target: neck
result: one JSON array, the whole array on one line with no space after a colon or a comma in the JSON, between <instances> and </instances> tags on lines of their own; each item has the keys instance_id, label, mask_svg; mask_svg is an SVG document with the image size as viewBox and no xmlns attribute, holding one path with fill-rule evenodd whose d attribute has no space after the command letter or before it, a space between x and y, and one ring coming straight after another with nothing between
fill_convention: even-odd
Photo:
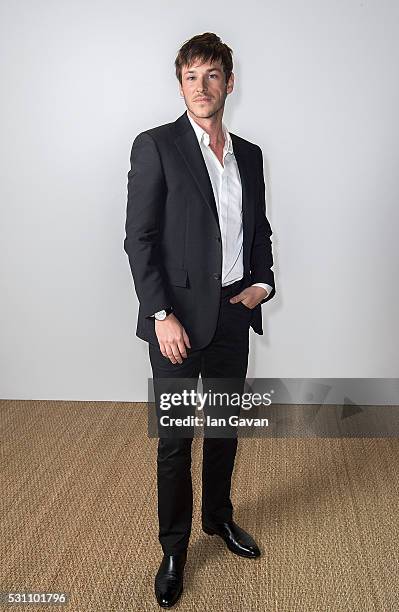
<instances>
[{"instance_id":1,"label":"neck","mask_svg":"<svg viewBox=\"0 0 399 612\"><path fill-rule=\"evenodd\" d=\"M187 111L188 115L204 130L209 134L210 140L210 144L213 146L224 146L224 137L222 125L223 111L223 107L219 111L210 117L196 117L188 108Z\"/></svg>"}]
</instances>

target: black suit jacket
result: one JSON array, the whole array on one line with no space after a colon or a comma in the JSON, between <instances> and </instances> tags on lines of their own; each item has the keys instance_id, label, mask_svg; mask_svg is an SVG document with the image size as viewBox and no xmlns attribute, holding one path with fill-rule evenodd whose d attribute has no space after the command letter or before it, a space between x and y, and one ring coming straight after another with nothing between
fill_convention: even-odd
<instances>
[{"instance_id":1,"label":"black suit jacket","mask_svg":"<svg viewBox=\"0 0 399 612\"><path fill-rule=\"evenodd\" d=\"M154 319L149 315L170 306L188 334L192 349L202 348L210 342L216 329L220 300L222 263L222 243L217 210L211 182L196 135L185 111L177 120L139 133L134 140L131 151L131 167L128 173L128 192L124 247L128 257L139 302L136 336L158 346ZM275 291L271 237L272 231L265 212L265 190L262 152L259 146L230 133L242 184L243 252L244 279L245 287L257 282L267 283L274 288L261 304L272 298ZM251 326L257 334L263 334L260 303L252 311Z\"/></svg>"}]
</instances>

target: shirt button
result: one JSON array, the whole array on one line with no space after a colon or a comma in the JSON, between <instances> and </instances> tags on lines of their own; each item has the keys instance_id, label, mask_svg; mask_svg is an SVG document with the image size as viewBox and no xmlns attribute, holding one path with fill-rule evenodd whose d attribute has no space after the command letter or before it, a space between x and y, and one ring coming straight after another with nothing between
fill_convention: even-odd
<instances>
[{"instance_id":1,"label":"shirt button","mask_svg":"<svg viewBox=\"0 0 399 612\"><path fill-rule=\"evenodd\" d=\"M217 273L215 273L214 272L213 277L215 280L219 280L221 278L221 274Z\"/></svg>"}]
</instances>

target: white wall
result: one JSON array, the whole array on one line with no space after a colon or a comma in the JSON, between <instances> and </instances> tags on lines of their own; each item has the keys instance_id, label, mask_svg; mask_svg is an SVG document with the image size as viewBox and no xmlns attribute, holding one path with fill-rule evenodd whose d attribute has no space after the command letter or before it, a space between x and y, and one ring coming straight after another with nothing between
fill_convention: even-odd
<instances>
[{"instance_id":1,"label":"white wall","mask_svg":"<svg viewBox=\"0 0 399 612\"><path fill-rule=\"evenodd\" d=\"M216 3L206 0L190 8L185 2L3 2L0 11L1 76L0 143L1 193L1 348L1 398L139 401L147 398L147 377L151 375L146 344L135 336L137 302L123 243L130 147L137 132L175 119L185 110L172 65L180 45L194 34L213 30L234 49L236 90L228 97L224 119L230 130L260 145L264 151L268 213L273 229L277 297L263 307L264 337L251 333L250 377L397 377L398 371L398 165L397 109L398 5L395 1L311 1Z\"/></svg>"}]
</instances>

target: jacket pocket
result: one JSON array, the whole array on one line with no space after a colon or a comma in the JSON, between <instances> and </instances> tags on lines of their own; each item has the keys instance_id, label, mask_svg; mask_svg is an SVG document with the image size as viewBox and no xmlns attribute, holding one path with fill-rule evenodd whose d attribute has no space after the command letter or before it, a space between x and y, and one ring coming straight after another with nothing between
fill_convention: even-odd
<instances>
[{"instance_id":1,"label":"jacket pocket","mask_svg":"<svg viewBox=\"0 0 399 612\"><path fill-rule=\"evenodd\" d=\"M187 287L188 275L187 270L180 268L171 268L167 267L166 271L170 284L181 287Z\"/></svg>"}]
</instances>

